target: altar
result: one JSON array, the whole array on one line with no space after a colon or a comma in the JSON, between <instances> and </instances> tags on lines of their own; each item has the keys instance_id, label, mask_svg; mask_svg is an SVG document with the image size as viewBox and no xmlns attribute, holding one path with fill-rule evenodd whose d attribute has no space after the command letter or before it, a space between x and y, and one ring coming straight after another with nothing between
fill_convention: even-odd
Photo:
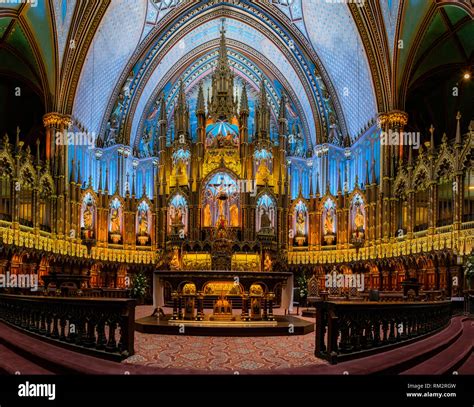
<instances>
[{"instance_id":1,"label":"altar","mask_svg":"<svg viewBox=\"0 0 474 407\"><path fill-rule=\"evenodd\" d=\"M293 298L293 274L289 272L267 271L251 271L177 270L173 271L156 270L154 274L153 295L155 310L152 315L138 319L136 323L136 330L141 333L152 334L222 336L272 336L305 335L314 331L314 323L291 315ZM286 312L273 313L279 307Z\"/></svg>"},{"instance_id":2,"label":"altar","mask_svg":"<svg viewBox=\"0 0 474 407\"><path fill-rule=\"evenodd\" d=\"M182 322L193 321L224 322L275 321L273 310L276 302L282 309L292 311L293 293L293 274L289 272L238 271L164 271L157 270L154 274L153 295L155 309L165 306L170 301L165 296L165 291L171 296L172 304L172 314L169 320Z\"/></svg>"}]
</instances>

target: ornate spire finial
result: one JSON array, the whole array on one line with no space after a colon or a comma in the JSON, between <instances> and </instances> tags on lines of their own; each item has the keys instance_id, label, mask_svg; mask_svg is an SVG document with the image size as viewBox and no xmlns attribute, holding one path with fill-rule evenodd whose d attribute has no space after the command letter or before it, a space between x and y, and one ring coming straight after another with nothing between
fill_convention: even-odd
<instances>
[{"instance_id":1,"label":"ornate spire finial","mask_svg":"<svg viewBox=\"0 0 474 407\"><path fill-rule=\"evenodd\" d=\"M109 189L108 189L109 187L109 168L110 167L106 166L106 170L105 187L105 191L108 195Z\"/></svg>"},{"instance_id":2,"label":"ornate spire finial","mask_svg":"<svg viewBox=\"0 0 474 407\"><path fill-rule=\"evenodd\" d=\"M160 120L167 122L166 101L166 97L164 93L164 91L161 95L160 99Z\"/></svg>"},{"instance_id":3,"label":"ornate spire finial","mask_svg":"<svg viewBox=\"0 0 474 407\"><path fill-rule=\"evenodd\" d=\"M413 163L413 149L411 148L409 148L408 165L408 167L412 167Z\"/></svg>"},{"instance_id":4,"label":"ornate spire finial","mask_svg":"<svg viewBox=\"0 0 474 407\"><path fill-rule=\"evenodd\" d=\"M225 18L222 18L221 21L222 25L220 31L220 38L219 53L218 70L228 70L230 71L227 54L226 33L225 22Z\"/></svg>"},{"instance_id":5,"label":"ornate spire finial","mask_svg":"<svg viewBox=\"0 0 474 407\"><path fill-rule=\"evenodd\" d=\"M130 192L129 177L130 177L128 171L126 174L126 180L125 189L126 194L129 194Z\"/></svg>"},{"instance_id":6,"label":"ornate spire finial","mask_svg":"<svg viewBox=\"0 0 474 407\"><path fill-rule=\"evenodd\" d=\"M456 131L455 144L457 145L461 145L461 126L460 121L462 116L461 115L460 111L458 111L456 117L457 123L456 127Z\"/></svg>"},{"instance_id":7,"label":"ornate spire finial","mask_svg":"<svg viewBox=\"0 0 474 407\"><path fill-rule=\"evenodd\" d=\"M222 27L220 31L220 42L218 56L217 66L212 76L212 98L209 105L209 114L215 121L222 120L230 121L234 115L236 109L234 97L234 75L230 67L226 42L225 29L225 19L222 19Z\"/></svg>"},{"instance_id":8,"label":"ornate spire finial","mask_svg":"<svg viewBox=\"0 0 474 407\"><path fill-rule=\"evenodd\" d=\"M370 184L369 173L369 162L370 161L366 160L366 177L365 184L366 186Z\"/></svg>"},{"instance_id":9,"label":"ornate spire finial","mask_svg":"<svg viewBox=\"0 0 474 407\"><path fill-rule=\"evenodd\" d=\"M199 84L199 88L198 95L196 110L197 114L205 114L205 103L203 85L202 80Z\"/></svg>"},{"instance_id":10,"label":"ornate spire finial","mask_svg":"<svg viewBox=\"0 0 474 407\"><path fill-rule=\"evenodd\" d=\"M75 183L75 161L73 158L71 161L71 170L70 179L70 183Z\"/></svg>"},{"instance_id":11,"label":"ornate spire finial","mask_svg":"<svg viewBox=\"0 0 474 407\"><path fill-rule=\"evenodd\" d=\"M434 133L435 129L432 123L429 130L430 132L430 150L433 151L434 151L435 147L434 142Z\"/></svg>"},{"instance_id":12,"label":"ornate spire finial","mask_svg":"<svg viewBox=\"0 0 474 407\"><path fill-rule=\"evenodd\" d=\"M248 114L249 112L248 96L247 91L247 87L246 83L244 83L241 96L240 110L241 114L244 113Z\"/></svg>"},{"instance_id":13,"label":"ornate spire finial","mask_svg":"<svg viewBox=\"0 0 474 407\"><path fill-rule=\"evenodd\" d=\"M41 164L40 163L40 139L38 138L36 142L36 151L37 165Z\"/></svg>"},{"instance_id":14,"label":"ornate spire finial","mask_svg":"<svg viewBox=\"0 0 474 407\"><path fill-rule=\"evenodd\" d=\"M82 162L78 161L78 168L77 179L77 183L80 185L82 185L81 172L81 163Z\"/></svg>"},{"instance_id":15,"label":"ornate spire finial","mask_svg":"<svg viewBox=\"0 0 474 407\"><path fill-rule=\"evenodd\" d=\"M99 193L102 192L102 165L100 165L99 168L99 180L98 189Z\"/></svg>"},{"instance_id":16,"label":"ornate spire finial","mask_svg":"<svg viewBox=\"0 0 474 407\"><path fill-rule=\"evenodd\" d=\"M371 169L372 180L372 184L376 184L376 168L375 170L376 163L375 159L373 159ZM401 160L400 161L401 163Z\"/></svg>"}]
</instances>

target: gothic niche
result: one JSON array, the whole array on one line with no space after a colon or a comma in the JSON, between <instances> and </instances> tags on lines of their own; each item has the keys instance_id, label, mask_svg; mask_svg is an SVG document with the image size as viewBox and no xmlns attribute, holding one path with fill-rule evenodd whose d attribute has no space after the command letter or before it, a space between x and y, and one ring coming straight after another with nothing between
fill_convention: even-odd
<instances>
[{"instance_id":1,"label":"gothic niche","mask_svg":"<svg viewBox=\"0 0 474 407\"><path fill-rule=\"evenodd\" d=\"M307 243L308 227L308 212L307 205L300 199L296 204L294 208L294 220L293 225L295 233L295 241L298 246L302 246Z\"/></svg>"},{"instance_id":2,"label":"gothic niche","mask_svg":"<svg viewBox=\"0 0 474 407\"><path fill-rule=\"evenodd\" d=\"M240 224L240 220L239 216L240 206L237 181L230 175L224 172L220 172L213 175L205 186L203 197L203 226L209 228L216 227L214 226L237 228Z\"/></svg>"},{"instance_id":3,"label":"gothic niche","mask_svg":"<svg viewBox=\"0 0 474 407\"><path fill-rule=\"evenodd\" d=\"M173 235L178 236L183 240L187 234L188 224L187 226L188 211L188 207L187 202L184 196L180 194L176 194L170 201L169 206L169 218L168 229L170 234Z\"/></svg>"},{"instance_id":4,"label":"gothic niche","mask_svg":"<svg viewBox=\"0 0 474 407\"><path fill-rule=\"evenodd\" d=\"M138 205L137 214L137 223L136 227L138 244L144 246L149 242L150 238L150 225L151 213L149 204L145 201L143 201Z\"/></svg>"},{"instance_id":5,"label":"gothic niche","mask_svg":"<svg viewBox=\"0 0 474 407\"><path fill-rule=\"evenodd\" d=\"M186 148L180 148L174 151L172 156L173 160L173 167L171 177L171 186L181 186L188 185L188 169L191 156L190 151Z\"/></svg>"},{"instance_id":6,"label":"gothic niche","mask_svg":"<svg viewBox=\"0 0 474 407\"><path fill-rule=\"evenodd\" d=\"M89 240L94 239L95 215L96 214L94 200L90 192L88 192L83 198L81 208L81 235L82 239Z\"/></svg>"},{"instance_id":7,"label":"gothic niche","mask_svg":"<svg viewBox=\"0 0 474 407\"><path fill-rule=\"evenodd\" d=\"M122 236L122 207L119 198L114 198L110 204L109 227L109 232L110 240L115 244L119 244L121 240Z\"/></svg>"},{"instance_id":8,"label":"gothic niche","mask_svg":"<svg viewBox=\"0 0 474 407\"><path fill-rule=\"evenodd\" d=\"M258 150L254 153L256 176L256 181L257 185L261 186L263 185L272 184L271 176L273 168L272 169L273 157L272 152L266 149L262 149Z\"/></svg>"},{"instance_id":9,"label":"gothic niche","mask_svg":"<svg viewBox=\"0 0 474 407\"><path fill-rule=\"evenodd\" d=\"M257 233L267 235L274 235L275 231L275 225L276 207L274 199L267 194L263 194L257 201L257 208L256 227Z\"/></svg>"},{"instance_id":10,"label":"gothic niche","mask_svg":"<svg viewBox=\"0 0 474 407\"><path fill-rule=\"evenodd\" d=\"M364 202L362 198L359 194L355 194L352 200L350 213L351 219L351 233L352 239L359 240L365 238L365 229L366 225L365 218L365 207Z\"/></svg>"},{"instance_id":11,"label":"gothic niche","mask_svg":"<svg viewBox=\"0 0 474 407\"><path fill-rule=\"evenodd\" d=\"M324 202L323 209L322 217L323 233L323 238L326 245L331 245L335 244L336 236L336 205L334 201L329 198Z\"/></svg>"}]
</instances>

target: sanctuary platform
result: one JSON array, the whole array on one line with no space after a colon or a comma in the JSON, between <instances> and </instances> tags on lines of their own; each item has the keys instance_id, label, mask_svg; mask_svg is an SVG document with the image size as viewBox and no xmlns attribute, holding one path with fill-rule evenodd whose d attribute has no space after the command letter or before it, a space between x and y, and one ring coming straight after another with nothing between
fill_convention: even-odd
<instances>
[{"instance_id":1,"label":"sanctuary platform","mask_svg":"<svg viewBox=\"0 0 474 407\"><path fill-rule=\"evenodd\" d=\"M222 335L237 336L306 334L314 329L313 324L291 316L274 316L273 309L278 308L291 312L293 299L293 274L288 272L262 271L219 271L213 270L191 271L187 270L167 271L156 270L154 276L154 305L157 310L161 307L169 306L173 309L170 315L157 312L155 316L143 318L137 321L137 330L146 333L164 333L173 334L184 333L190 335Z\"/></svg>"},{"instance_id":2,"label":"sanctuary platform","mask_svg":"<svg viewBox=\"0 0 474 407\"><path fill-rule=\"evenodd\" d=\"M274 317L274 321L211 321L207 320L201 321L173 320L169 315L162 318L158 318L154 316L145 317L137 320L135 327L138 332L149 334L158 334L200 336L276 336L305 335L314 331L314 322L307 321L293 316L282 316L278 315Z\"/></svg>"}]
</instances>

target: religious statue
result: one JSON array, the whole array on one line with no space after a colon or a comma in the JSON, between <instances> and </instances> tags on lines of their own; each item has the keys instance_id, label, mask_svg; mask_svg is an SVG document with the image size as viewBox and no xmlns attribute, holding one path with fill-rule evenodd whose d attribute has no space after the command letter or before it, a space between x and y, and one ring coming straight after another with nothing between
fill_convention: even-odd
<instances>
[{"instance_id":1,"label":"religious statue","mask_svg":"<svg viewBox=\"0 0 474 407\"><path fill-rule=\"evenodd\" d=\"M143 207L140 211L139 217L138 230L138 236L137 238L140 245L144 245L149 242L148 227L148 216L147 212Z\"/></svg>"},{"instance_id":2,"label":"religious statue","mask_svg":"<svg viewBox=\"0 0 474 407\"><path fill-rule=\"evenodd\" d=\"M87 205L85 210L83 214L84 229L88 230L92 230L93 228L93 216L92 209L91 205Z\"/></svg>"},{"instance_id":3,"label":"religious statue","mask_svg":"<svg viewBox=\"0 0 474 407\"><path fill-rule=\"evenodd\" d=\"M299 236L304 236L306 235L305 222L305 215L303 211L304 210L298 210L297 214L296 229L296 235Z\"/></svg>"},{"instance_id":4,"label":"religious statue","mask_svg":"<svg viewBox=\"0 0 474 407\"><path fill-rule=\"evenodd\" d=\"M271 175L270 171L268 168L266 160L263 160L259 166L257 172L256 181L257 179L257 184L261 184L260 185L268 183Z\"/></svg>"},{"instance_id":5,"label":"religious statue","mask_svg":"<svg viewBox=\"0 0 474 407\"><path fill-rule=\"evenodd\" d=\"M271 219L270 218L266 209L267 208L262 208L262 210L260 222L261 229L268 229L272 227Z\"/></svg>"},{"instance_id":6,"label":"religious statue","mask_svg":"<svg viewBox=\"0 0 474 407\"><path fill-rule=\"evenodd\" d=\"M140 213L139 217L138 234L143 236L148 234L148 217L146 212L143 208Z\"/></svg>"},{"instance_id":7,"label":"religious statue","mask_svg":"<svg viewBox=\"0 0 474 407\"><path fill-rule=\"evenodd\" d=\"M330 235L334 233L334 210L333 208L329 208L326 213L326 217L324 225L324 231L325 235Z\"/></svg>"},{"instance_id":8,"label":"religious statue","mask_svg":"<svg viewBox=\"0 0 474 407\"><path fill-rule=\"evenodd\" d=\"M204 208L204 223L203 221L204 227L210 227L212 226L211 217L211 212L210 205L208 204L206 204Z\"/></svg>"},{"instance_id":9,"label":"religious statue","mask_svg":"<svg viewBox=\"0 0 474 407\"><path fill-rule=\"evenodd\" d=\"M216 225L216 229L217 233L216 234L218 239L226 239L227 237L227 223L226 218L222 215L220 215L217 221Z\"/></svg>"},{"instance_id":10,"label":"religious statue","mask_svg":"<svg viewBox=\"0 0 474 407\"><path fill-rule=\"evenodd\" d=\"M272 261L268 253L265 255L264 266L264 271L266 271L267 272L272 270Z\"/></svg>"},{"instance_id":11,"label":"religious statue","mask_svg":"<svg viewBox=\"0 0 474 407\"><path fill-rule=\"evenodd\" d=\"M110 219L111 229L110 229L112 234L119 234L121 233L120 226L120 221L119 212L118 208L113 208L112 211L111 217Z\"/></svg>"},{"instance_id":12,"label":"religious statue","mask_svg":"<svg viewBox=\"0 0 474 407\"><path fill-rule=\"evenodd\" d=\"M171 215L171 224L175 226L178 225L178 226L182 226L183 224L183 219L182 208L180 207L179 206L176 210L175 208Z\"/></svg>"},{"instance_id":13,"label":"religious statue","mask_svg":"<svg viewBox=\"0 0 474 407\"><path fill-rule=\"evenodd\" d=\"M356 212L354 219L354 223L356 231L362 231L364 230L364 226L365 220L364 216L361 210L361 206L359 205L357 205Z\"/></svg>"},{"instance_id":14,"label":"religious statue","mask_svg":"<svg viewBox=\"0 0 474 407\"><path fill-rule=\"evenodd\" d=\"M173 252L172 258L171 258L170 262L170 266L171 270L179 270L180 268L179 253L179 249L177 248L175 248Z\"/></svg>"},{"instance_id":15,"label":"religious statue","mask_svg":"<svg viewBox=\"0 0 474 407\"><path fill-rule=\"evenodd\" d=\"M239 215L237 206L235 204L230 207L230 221L231 227L238 227L239 225Z\"/></svg>"}]
</instances>

